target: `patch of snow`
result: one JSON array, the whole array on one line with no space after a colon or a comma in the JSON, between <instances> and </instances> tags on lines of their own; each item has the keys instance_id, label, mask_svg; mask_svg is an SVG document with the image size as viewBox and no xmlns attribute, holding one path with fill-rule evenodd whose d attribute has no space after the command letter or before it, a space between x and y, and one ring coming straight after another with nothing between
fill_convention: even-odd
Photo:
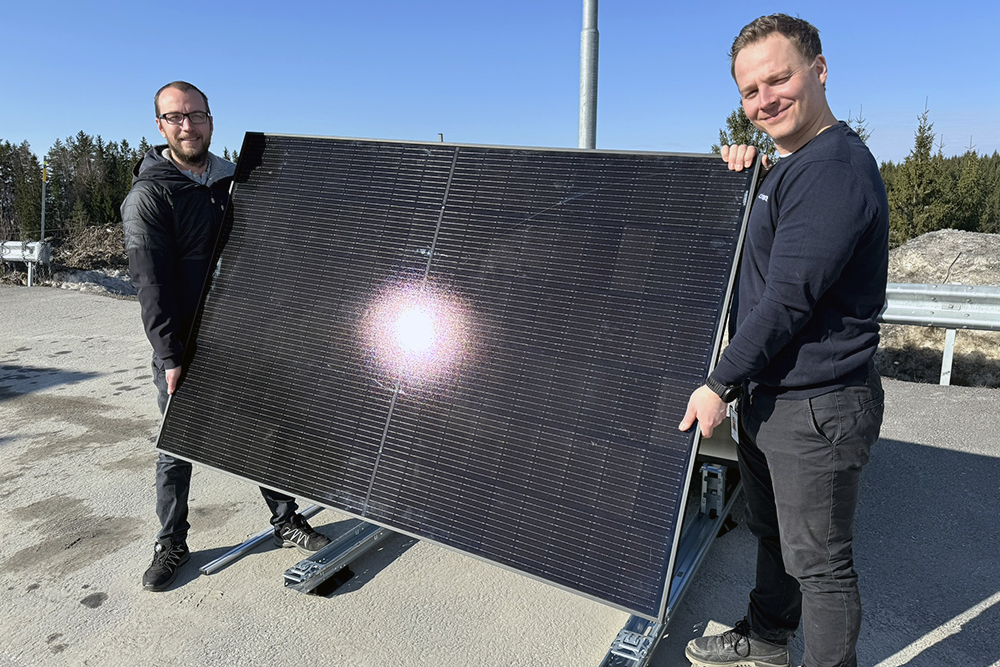
<instances>
[{"instance_id":1,"label":"patch of snow","mask_svg":"<svg viewBox=\"0 0 1000 667\"><path fill-rule=\"evenodd\" d=\"M105 294L122 297L136 296L136 290L131 281L130 275L127 270L110 269L106 271L86 270L67 270L54 272L51 279L52 286L65 289Z\"/></svg>"}]
</instances>

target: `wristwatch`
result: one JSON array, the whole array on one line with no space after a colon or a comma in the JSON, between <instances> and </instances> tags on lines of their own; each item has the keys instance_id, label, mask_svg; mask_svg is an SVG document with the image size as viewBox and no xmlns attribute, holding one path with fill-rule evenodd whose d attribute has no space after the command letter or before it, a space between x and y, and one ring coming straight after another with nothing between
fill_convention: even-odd
<instances>
[{"instance_id":1,"label":"wristwatch","mask_svg":"<svg viewBox=\"0 0 1000 667\"><path fill-rule=\"evenodd\" d=\"M719 382L708 376L705 382L706 386L719 396L725 403L729 403L735 400L740 396L742 389L742 385L726 385Z\"/></svg>"}]
</instances>

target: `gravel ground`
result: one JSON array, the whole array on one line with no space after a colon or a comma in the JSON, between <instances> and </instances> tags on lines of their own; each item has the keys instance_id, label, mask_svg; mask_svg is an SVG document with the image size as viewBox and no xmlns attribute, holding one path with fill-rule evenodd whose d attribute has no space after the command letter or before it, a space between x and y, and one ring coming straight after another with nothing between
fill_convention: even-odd
<instances>
[{"instance_id":1,"label":"gravel ground","mask_svg":"<svg viewBox=\"0 0 1000 667\"><path fill-rule=\"evenodd\" d=\"M282 588L281 573L300 556L268 546L213 576L198 576L197 568L265 527L266 510L254 486L211 470L197 469L192 496L192 561L169 592L149 595L137 585L156 531L152 487L153 443L159 421L134 294L122 257L108 259L121 244L111 228L70 245L42 282L59 289L0 287L0 496L8 501L0 523L5 538L0 550L0 665L291 665L318 659L334 665L597 665L626 618L623 613L440 547L396 535L356 565L357 577L329 597L305 596ZM1000 646L992 638L1000 624L1000 537L995 518L1000 512L1000 392L985 387L1000 387L1000 341L995 333L959 332L952 382L971 386L937 387L944 332L916 327L886 327L879 365L887 379L887 420L867 474L857 526L857 552L867 612L859 646L861 664L883 667L1000 666ZM691 637L715 631L741 617L751 583L753 540L742 524L717 541L652 661L655 667L687 666L682 647ZM1000 284L1000 238L946 230L923 236L891 252L890 281ZM313 522L331 536L347 517L327 510ZM0 280L16 284L25 277L6 266Z\"/></svg>"},{"instance_id":2,"label":"gravel ground","mask_svg":"<svg viewBox=\"0 0 1000 667\"><path fill-rule=\"evenodd\" d=\"M153 514L153 446L158 420L137 302L54 289L0 286L0 495L6 503L0 518L0 588L0 666L75 665L208 665L249 667L319 663L351 666L419 665L597 667L627 615L492 565L428 543L396 535L352 566L357 576L329 597L305 596L282 587L282 573L301 558L296 553L267 546L212 576L199 576L197 568L266 527L266 509L253 485L197 466L192 493L192 560L169 591L155 595L141 590L138 579L149 561L156 520ZM882 667L1000 667L1000 578L997 518L1000 513L1000 390L942 386L887 380L887 420L866 474L856 539L866 612L859 649L861 664ZM655 667L687 666L682 647L691 638L741 618L753 575L753 542L743 523L717 540L654 657ZM327 509L313 523L333 535L345 517ZM801 653L801 637L793 647L793 658Z\"/></svg>"},{"instance_id":3,"label":"gravel ground","mask_svg":"<svg viewBox=\"0 0 1000 667\"><path fill-rule=\"evenodd\" d=\"M0 518L0 588L0 666L87 665L131 667L142 665L284 666L312 663L376 667L451 664L475 666L538 665L574 667L599 664L627 615L454 551L396 535L352 567L357 576L328 598L301 594L283 587L283 573L303 556L268 545L211 576L199 576L198 568L267 527L267 509L254 485L196 466L191 497L191 560L168 592L151 593L141 590L140 578L151 557L156 524L153 487L154 441L159 422L149 366L149 348L141 329L137 302L61 290L0 286L0 494L5 506ZM332 536L346 517L326 509L311 523Z\"/></svg>"}]
</instances>

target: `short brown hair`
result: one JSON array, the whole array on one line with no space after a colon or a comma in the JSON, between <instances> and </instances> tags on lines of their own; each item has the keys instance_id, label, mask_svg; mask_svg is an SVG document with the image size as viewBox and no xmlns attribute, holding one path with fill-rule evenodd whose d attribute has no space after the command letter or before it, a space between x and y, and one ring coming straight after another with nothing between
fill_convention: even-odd
<instances>
[{"instance_id":1,"label":"short brown hair","mask_svg":"<svg viewBox=\"0 0 1000 667\"><path fill-rule=\"evenodd\" d=\"M208 99L206 95L194 85L184 81L174 81L163 86L158 90L154 97L154 104L155 114L158 119L160 115L159 104L158 104L160 95L163 91L169 88L173 88L185 93L193 90L200 94L203 98L205 105L205 111L211 115Z\"/></svg>"},{"instance_id":2,"label":"short brown hair","mask_svg":"<svg viewBox=\"0 0 1000 667\"><path fill-rule=\"evenodd\" d=\"M806 59L811 62L822 53L822 48L818 30L805 20L779 13L767 16L762 16L743 27L733 42L730 52L731 64L731 74L735 81L735 63L737 55L743 48L760 41L774 33L778 33L789 39Z\"/></svg>"}]
</instances>

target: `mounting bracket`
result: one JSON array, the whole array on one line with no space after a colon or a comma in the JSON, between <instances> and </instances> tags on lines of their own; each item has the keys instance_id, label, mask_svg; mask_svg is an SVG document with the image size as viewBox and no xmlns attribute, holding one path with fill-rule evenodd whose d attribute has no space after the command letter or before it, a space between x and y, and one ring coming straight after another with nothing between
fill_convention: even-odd
<instances>
[{"instance_id":1,"label":"mounting bracket","mask_svg":"<svg viewBox=\"0 0 1000 667\"><path fill-rule=\"evenodd\" d=\"M631 616L612 644L600 667L647 667L653 653L681 599L688 589L698 568L704 560L712 543L722 530L742 487L739 481L727 494L726 481L727 465L704 463L700 469L702 478L700 512L685 523L678 548L666 611L661 623L635 616Z\"/></svg>"}]
</instances>

